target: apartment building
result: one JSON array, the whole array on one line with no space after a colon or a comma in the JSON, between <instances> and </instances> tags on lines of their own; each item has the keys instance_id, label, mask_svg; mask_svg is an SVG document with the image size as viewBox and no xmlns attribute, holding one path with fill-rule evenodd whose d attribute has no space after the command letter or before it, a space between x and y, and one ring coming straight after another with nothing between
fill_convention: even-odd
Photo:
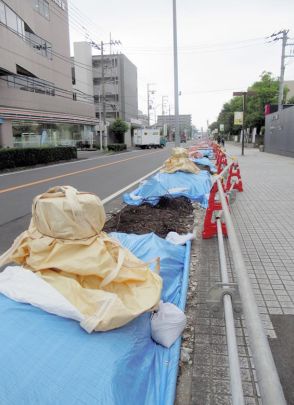
<instances>
[{"instance_id":1,"label":"apartment building","mask_svg":"<svg viewBox=\"0 0 294 405\"><path fill-rule=\"evenodd\" d=\"M77 141L93 139L94 129L98 121L95 115L93 95L73 90L72 81L72 65L70 56L68 13L67 0L0 0L0 147L17 147L34 146L42 144L65 145L74 145Z\"/></svg>"},{"instance_id":2,"label":"apartment building","mask_svg":"<svg viewBox=\"0 0 294 405\"><path fill-rule=\"evenodd\" d=\"M111 55L104 55L103 59L104 73L105 99L106 120L110 120L111 121L119 117L126 121L130 122L131 119L138 119L138 99L137 76L137 68L124 54L113 54ZM102 80L102 61L100 55L95 55L92 60L93 70L94 100L95 104L96 116L103 119Z\"/></svg>"},{"instance_id":3,"label":"apartment building","mask_svg":"<svg viewBox=\"0 0 294 405\"><path fill-rule=\"evenodd\" d=\"M186 135L186 139L191 137L192 129L192 116L189 114L180 114L179 117L179 122L180 134ZM159 115L157 118L157 125L158 127L162 127L167 126L169 134L170 134L175 131L175 115Z\"/></svg>"},{"instance_id":4,"label":"apartment building","mask_svg":"<svg viewBox=\"0 0 294 405\"><path fill-rule=\"evenodd\" d=\"M175 115L158 115L157 120L157 126L162 126L165 124L171 128L172 129L176 128L175 127ZM192 125L192 116L187 114L185 115L179 115L179 122L180 128L181 130L188 129L190 130Z\"/></svg>"},{"instance_id":5,"label":"apartment building","mask_svg":"<svg viewBox=\"0 0 294 405\"><path fill-rule=\"evenodd\" d=\"M103 122L111 122L117 118L121 118L125 121L130 122L134 119L138 119L138 98L137 75L137 68L124 54L105 54L102 59L101 55L92 55L91 45L86 42L76 42L74 46L73 71L73 79L74 87L82 93L90 93L94 95L95 111L96 117ZM105 109L105 117L102 115ZM103 96L103 85L104 87L104 99Z\"/></svg>"}]
</instances>

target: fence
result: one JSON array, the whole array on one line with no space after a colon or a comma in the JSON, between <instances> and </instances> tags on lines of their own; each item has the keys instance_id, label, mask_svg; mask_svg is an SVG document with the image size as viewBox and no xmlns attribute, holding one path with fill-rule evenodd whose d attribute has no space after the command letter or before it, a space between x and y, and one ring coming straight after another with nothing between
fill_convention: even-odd
<instances>
[{"instance_id":1,"label":"fence","mask_svg":"<svg viewBox=\"0 0 294 405\"><path fill-rule=\"evenodd\" d=\"M259 385L263 404L268 405L282 405L286 403L275 365L266 335L263 328L257 305L246 268L238 240L231 217L228 202L233 200L231 193L235 190L243 191L243 187L239 168L237 160L225 153L214 144L218 173L214 182L204 223L203 238L209 238L217 235L218 239L221 278L221 282L210 290L208 303L213 310L217 310L223 304L224 309L230 370L231 390L233 405L244 405L244 399L241 378L240 366L234 324L233 310L240 311L241 305L243 311L247 328ZM223 234L227 235L237 279L237 284L229 283L223 238ZM227 163L230 158L231 162Z\"/></svg>"}]
</instances>

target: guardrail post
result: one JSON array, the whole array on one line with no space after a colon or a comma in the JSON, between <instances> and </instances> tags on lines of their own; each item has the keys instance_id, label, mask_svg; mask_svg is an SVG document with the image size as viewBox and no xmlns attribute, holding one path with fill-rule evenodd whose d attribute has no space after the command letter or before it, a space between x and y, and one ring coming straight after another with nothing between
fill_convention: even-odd
<instances>
[{"instance_id":1,"label":"guardrail post","mask_svg":"<svg viewBox=\"0 0 294 405\"><path fill-rule=\"evenodd\" d=\"M263 405L286 405L286 402L274 361L262 323L248 273L246 268L241 250L231 217L225 194L223 190L223 186L219 178L217 180L218 190L227 229L234 267L236 273L242 304L243 312L245 316L246 326L249 334L250 346L252 350L254 363L257 371L258 383L260 388L262 401Z\"/></svg>"}]
</instances>

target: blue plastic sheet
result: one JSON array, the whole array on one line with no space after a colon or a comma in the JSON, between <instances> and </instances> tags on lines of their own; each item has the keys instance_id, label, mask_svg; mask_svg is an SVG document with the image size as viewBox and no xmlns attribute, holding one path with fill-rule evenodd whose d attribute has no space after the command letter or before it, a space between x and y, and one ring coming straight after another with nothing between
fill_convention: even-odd
<instances>
[{"instance_id":1,"label":"blue plastic sheet","mask_svg":"<svg viewBox=\"0 0 294 405\"><path fill-rule=\"evenodd\" d=\"M156 205L162 196L173 197L173 198L183 196L189 198L190 200L199 202L205 209L208 204L208 199L211 187L211 175L206 171L202 171L198 174L187 173L179 171L171 174L167 173L158 173L147 180L131 193L127 193L123 195L123 200L126 204L139 206L145 203Z\"/></svg>"},{"instance_id":2,"label":"blue plastic sheet","mask_svg":"<svg viewBox=\"0 0 294 405\"><path fill-rule=\"evenodd\" d=\"M197 150L201 153L202 153L203 157L206 157L210 159L213 159L214 155L213 150L211 149L201 149L201 148Z\"/></svg>"},{"instance_id":3,"label":"blue plastic sheet","mask_svg":"<svg viewBox=\"0 0 294 405\"><path fill-rule=\"evenodd\" d=\"M164 348L152 341L150 334L150 314L145 314L123 327L109 332L88 334L75 321L52 315L30 305L18 303L0 295L0 316L1 326L0 343L1 347L0 356L1 377L0 392L0 403L12 405L72 405L76 404L95 405L127 405L131 404L150 405L173 405L180 345L180 339L169 349ZM146 261L158 256L161 258L161 275L164 281L162 297L164 301L170 301L184 309L188 282L188 277L190 244L183 246L175 246L153 234L141 235L111 234L136 255Z\"/></svg>"},{"instance_id":4,"label":"blue plastic sheet","mask_svg":"<svg viewBox=\"0 0 294 405\"><path fill-rule=\"evenodd\" d=\"M211 171L211 172L216 173L217 171L215 164L209 159L206 157L202 157L204 158L191 158L191 159L194 163L199 164L205 166L209 166Z\"/></svg>"}]
</instances>

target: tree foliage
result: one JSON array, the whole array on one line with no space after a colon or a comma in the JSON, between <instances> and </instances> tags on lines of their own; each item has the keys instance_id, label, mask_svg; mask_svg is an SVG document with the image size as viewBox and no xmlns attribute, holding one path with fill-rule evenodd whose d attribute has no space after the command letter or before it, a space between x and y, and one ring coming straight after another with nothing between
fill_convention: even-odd
<instances>
[{"instance_id":1,"label":"tree foliage","mask_svg":"<svg viewBox=\"0 0 294 405\"><path fill-rule=\"evenodd\" d=\"M290 97L287 101L287 104L294 104L294 96Z\"/></svg>"},{"instance_id":2,"label":"tree foliage","mask_svg":"<svg viewBox=\"0 0 294 405\"><path fill-rule=\"evenodd\" d=\"M118 118L110 125L110 129L115 135L120 136L124 135L125 131L126 133L128 129L129 128L126 122L124 121L120 118Z\"/></svg>"},{"instance_id":3,"label":"tree foliage","mask_svg":"<svg viewBox=\"0 0 294 405\"><path fill-rule=\"evenodd\" d=\"M263 72L260 77L260 80L253 83L247 90L255 92L255 96L248 96L247 101L245 119L245 127L257 127L259 132L265 121L264 114L265 104L278 104L279 80L273 76L271 72ZM238 96L239 97L234 97L229 101L224 104L217 120L218 126L223 123L225 127L225 132L232 134L236 133L240 130L240 126L234 126L234 111L243 111L243 98ZM284 93L284 100L288 91L288 90L285 86Z\"/></svg>"}]
</instances>

